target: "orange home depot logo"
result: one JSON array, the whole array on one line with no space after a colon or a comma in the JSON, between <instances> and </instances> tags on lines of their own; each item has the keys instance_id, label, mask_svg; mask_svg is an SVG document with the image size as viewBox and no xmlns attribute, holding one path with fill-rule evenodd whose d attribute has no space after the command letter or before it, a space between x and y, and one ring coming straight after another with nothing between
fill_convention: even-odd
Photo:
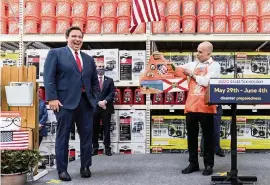
<instances>
[{"instance_id":1,"label":"orange home depot logo","mask_svg":"<svg viewBox=\"0 0 270 185\"><path fill-rule=\"evenodd\" d=\"M84 15L83 14L84 6L81 2L80 4L77 4L74 8L73 15L78 16Z\"/></svg>"},{"instance_id":2,"label":"orange home depot logo","mask_svg":"<svg viewBox=\"0 0 270 185\"><path fill-rule=\"evenodd\" d=\"M237 1L238 2L232 2L231 11L234 12L240 11L241 6L241 2Z\"/></svg>"},{"instance_id":3,"label":"orange home depot logo","mask_svg":"<svg viewBox=\"0 0 270 185\"><path fill-rule=\"evenodd\" d=\"M237 148L237 152L246 152L246 148Z\"/></svg>"},{"instance_id":4,"label":"orange home depot logo","mask_svg":"<svg viewBox=\"0 0 270 185\"><path fill-rule=\"evenodd\" d=\"M121 3L119 7L118 5L118 14L122 15L126 13L125 12L129 9L128 8L127 4L123 3L122 4Z\"/></svg>"},{"instance_id":5,"label":"orange home depot logo","mask_svg":"<svg viewBox=\"0 0 270 185\"><path fill-rule=\"evenodd\" d=\"M113 5L112 4L108 4L103 7L104 9L104 16L110 16L112 14L113 10Z\"/></svg>"},{"instance_id":6,"label":"orange home depot logo","mask_svg":"<svg viewBox=\"0 0 270 185\"><path fill-rule=\"evenodd\" d=\"M42 6L42 10L41 15L48 15L52 10L53 9L51 4L43 3Z\"/></svg>"},{"instance_id":7,"label":"orange home depot logo","mask_svg":"<svg viewBox=\"0 0 270 185\"><path fill-rule=\"evenodd\" d=\"M216 12L219 13L223 11L224 11L225 7L225 3L223 2L219 2L216 7Z\"/></svg>"},{"instance_id":8,"label":"orange home depot logo","mask_svg":"<svg viewBox=\"0 0 270 185\"><path fill-rule=\"evenodd\" d=\"M237 117L236 122L241 123L246 123L246 118L244 117Z\"/></svg>"},{"instance_id":9,"label":"orange home depot logo","mask_svg":"<svg viewBox=\"0 0 270 185\"><path fill-rule=\"evenodd\" d=\"M163 117L159 117L157 118L153 118L153 121L159 123L163 123L164 122L164 118Z\"/></svg>"},{"instance_id":10,"label":"orange home depot logo","mask_svg":"<svg viewBox=\"0 0 270 185\"><path fill-rule=\"evenodd\" d=\"M66 4L59 4L61 5L57 6L57 14L56 15L58 16L65 15L65 13L66 13L68 9L68 5Z\"/></svg>"}]
</instances>

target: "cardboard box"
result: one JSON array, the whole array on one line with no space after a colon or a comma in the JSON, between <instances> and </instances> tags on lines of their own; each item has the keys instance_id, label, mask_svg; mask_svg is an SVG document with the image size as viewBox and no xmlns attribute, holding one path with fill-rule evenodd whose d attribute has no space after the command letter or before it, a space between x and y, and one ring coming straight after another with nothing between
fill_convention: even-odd
<instances>
[{"instance_id":1,"label":"cardboard box","mask_svg":"<svg viewBox=\"0 0 270 185\"><path fill-rule=\"evenodd\" d=\"M166 59L171 62L173 62L176 66L180 66L193 61L193 57L192 52L164 52L163 54L165 59Z\"/></svg>"},{"instance_id":2,"label":"cardboard box","mask_svg":"<svg viewBox=\"0 0 270 185\"><path fill-rule=\"evenodd\" d=\"M114 114L112 114L111 119L111 127L110 132L111 142L118 142L119 140L119 116L118 109L117 111L116 109Z\"/></svg>"},{"instance_id":3,"label":"cardboard box","mask_svg":"<svg viewBox=\"0 0 270 185\"><path fill-rule=\"evenodd\" d=\"M129 51L125 50L120 50L119 52L120 70L120 80L132 80L138 81L140 77L141 72L143 72L145 68L146 54L145 50L133 50Z\"/></svg>"},{"instance_id":4,"label":"cardboard box","mask_svg":"<svg viewBox=\"0 0 270 185\"><path fill-rule=\"evenodd\" d=\"M237 66L240 68L243 73L244 74L239 74L241 78L269 78L270 74L270 53L266 52L236 52L235 55Z\"/></svg>"},{"instance_id":5,"label":"cardboard box","mask_svg":"<svg viewBox=\"0 0 270 185\"><path fill-rule=\"evenodd\" d=\"M48 49L29 49L27 50L26 51L26 62L27 66L29 66L34 65L36 68L36 79L42 81L43 81L43 77L44 67L45 61L47 57L47 55L49 51Z\"/></svg>"},{"instance_id":6,"label":"cardboard box","mask_svg":"<svg viewBox=\"0 0 270 185\"><path fill-rule=\"evenodd\" d=\"M44 157L44 160L42 160L41 165L42 166L50 166L52 168L56 168L56 164L55 147L55 143L48 143L42 142L39 148L40 155Z\"/></svg>"},{"instance_id":7,"label":"cardboard box","mask_svg":"<svg viewBox=\"0 0 270 185\"><path fill-rule=\"evenodd\" d=\"M5 66L17 66L19 59L19 53L17 52L8 52L0 51L0 67Z\"/></svg>"},{"instance_id":8,"label":"cardboard box","mask_svg":"<svg viewBox=\"0 0 270 185\"><path fill-rule=\"evenodd\" d=\"M120 131L120 135L119 142L145 142L146 138L146 123L145 110L119 110L119 115Z\"/></svg>"},{"instance_id":9,"label":"cardboard box","mask_svg":"<svg viewBox=\"0 0 270 185\"><path fill-rule=\"evenodd\" d=\"M221 76L221 78L233 78L234 76L234 65L235 67L234 53L232 52L213 52L212 55L213 60L219 63L221 67L221 72L220 70Z\"/></svg>"},{"instance_id":10,"label":"cardboard box","mask_svg":"<svg viewBox=\"0 0 270 185\"><path fill-rule=\"evenodd\" d=\"M119 143L118 146L119 154L145 154L146 152L146 144L144 143Z\"/></svg>"},{"instance_id":11,"label":"cardboard box","mask_svg":"<svg viewBox=\"0 0 270 185\"><path fill-rule=\"evenodd\" d=\"M111 142L118 142L119 140L119 121L118 110L115 110L115 113L111 115L111 121L110 130L110 134ZM99 142L103 142L104 137L103 133L104 129L103 131L103 125L101 121L100 125L99 134Z\"/></svg>"},{"instance_id":12,"label":"cardboard box","mask_svg":"<svg viewBox=\"0 0 270 185\"><path fill-rule=\"evenodd\" d=\"M270 149L270 139L269 141L270 133L270 116L237 116L237 144L238 148L249 149ZM222 116L221 131L221 147L224 149L230 149L231 135L230 131L231 121L231 117L228 117L224 116L223 118Z\"/></svg>"},{"instance_id":13,"label":"cardboard box","mask_svg":"<svg viewBox=\"0 0 270 185\"><path fill-rule=\"evenodd\" d=\"M111 78L115 81L119 80L119 50L117 49L95 49L93 50L83 50L84 52L93 57L95 62L97 61L101 61L104 62L105 68L105 75Z\"/></svg>"},{"instance_id":14,"label":"cardboard box","mask_svg":"<svg viewBox=\"0 0 270 185\"><path fill-rule=\"evenodd\" d=\"M151 119L151 146L178 146L178 149L187 149L187 136L186 123L185 116L162 116L164 115L157 116L153 115Z\"/></svg>"}]
</instances>

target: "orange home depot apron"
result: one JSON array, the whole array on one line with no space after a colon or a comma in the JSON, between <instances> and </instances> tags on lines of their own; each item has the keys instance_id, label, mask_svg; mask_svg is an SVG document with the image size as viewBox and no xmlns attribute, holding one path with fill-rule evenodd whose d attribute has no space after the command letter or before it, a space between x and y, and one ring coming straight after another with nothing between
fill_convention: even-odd
<instances>
[{"instance_id":1,"label":"orange home depot apron","mask_svg":"<svg viewBox=\"0 0 270 185\"><path fill-rule=\"evenodd\" d=\"M185 113L194 112L206 113L210 113L212 114L216 113L216 105L212 105L210 106L205 104L205 96L207 89L207 87L202 86L198 85L194 79L192 78L190 78L189 84L189 88L188 95L185 106ZM196 68L198 64L196 66L193 73L194 74L197 76L205 76L207 73L207 67L213 63L212 61L208 66L204 67Z\"/></svg>"}]
</instances>

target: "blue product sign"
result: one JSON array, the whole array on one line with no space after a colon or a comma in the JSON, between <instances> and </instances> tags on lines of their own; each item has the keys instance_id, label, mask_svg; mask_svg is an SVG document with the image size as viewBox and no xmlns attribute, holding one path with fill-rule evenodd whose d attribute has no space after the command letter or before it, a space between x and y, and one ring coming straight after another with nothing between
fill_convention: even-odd
<instances>
[{"instance_id":1,"label":"blue product sign","mask_svg":"<svg viewBox=\"0 0 270 185\"><path fill-rule=\"evenodd\" d=\"M210 97L209 98L209 103L212 104L230 104L234 103L241 104L265 104L270 103L270 79L211 79L210 81L209 92Z\"/></svg>"}]
</instances>

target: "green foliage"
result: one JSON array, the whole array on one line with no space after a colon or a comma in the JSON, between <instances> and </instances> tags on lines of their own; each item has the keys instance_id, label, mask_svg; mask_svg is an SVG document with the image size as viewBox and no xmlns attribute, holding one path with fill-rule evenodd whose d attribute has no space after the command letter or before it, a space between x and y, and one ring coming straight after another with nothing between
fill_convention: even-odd
<instances>
[{"instance_id":1,"label":"green foliage","mask_svg":"<svg viewBox=\"0 0 270 185\"><path fill-rule=\"evenodd\" d=\"M176 66L175 68L174 64L171 64L171 66L174 72L176 70Z\"/></svg>"},{"instance_id":2,"label":"green foliage","mask_svg":"<svg viewBox=\"0 0 270 185\"><path fill-rule=\"evenodd\" d=\"M30 169L35 167L42 158L42 157L39 152L40 151L34 150L24 150L18 151L6 150L2 150L1 153L1 174L5 174L20 173L30 170Z\"/></svg>"}]
</instances>

